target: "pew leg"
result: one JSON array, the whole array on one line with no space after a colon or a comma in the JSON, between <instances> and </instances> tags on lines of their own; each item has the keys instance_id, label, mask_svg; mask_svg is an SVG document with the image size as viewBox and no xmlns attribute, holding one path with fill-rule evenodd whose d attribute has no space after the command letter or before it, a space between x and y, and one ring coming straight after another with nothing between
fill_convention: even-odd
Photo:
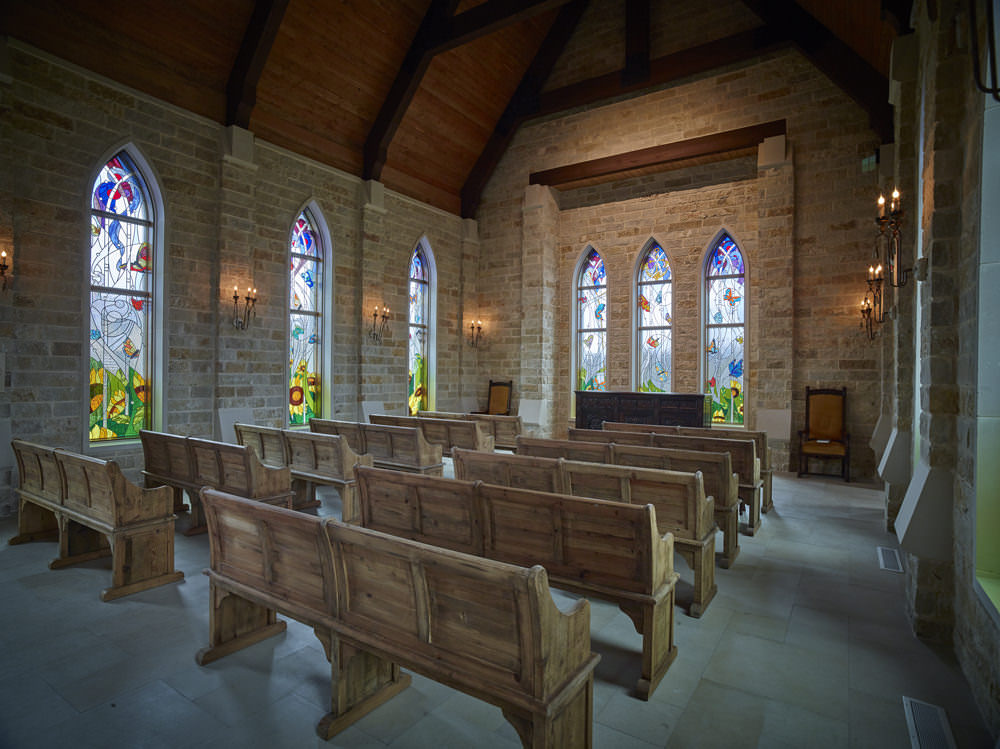
<instances>
[{"instance_id":1,"label":"pew leg","mask_svg":"<svg viewBox=\"0 0 1000 749\"><path fill-rule=\"evenodd\" d=\"M117 534L112 540L112 585L101 593L101 601L109 601L123 596L169 583L180 581L184 578L183 572L174 570L173 519L139 531Z\"/></svg>"},{"instance_id":2,"label":"pew leg","mask_svg":"<svg viewBox=\"0 0 1000 749\"><path fill-rule=\"evenodd\" d=\"M320 506L321 502L316 499L316 484L306 479L293 478L291 488L293 492L292 505L291 509L300 511Z\"/></svg>"},{"instance_id":3,"label":"pew leg","mask_svg":"<svg viewBox=\"0 0 1000 749\"><path fill-rule=\"evenodd\" d=\"M714 581L714 557L715 533L714 529L706 538L699 542L681 543L675 540L675 549L680 552L694 573L694 592L692 602L688 612L690 616L697 618L702 615L717 592L717 586Z\"/></svg>"},{"instance_id":4,"label":"pew leg","mask_svg":"<svg viewBox=\"0 0 1000 749\"><path fill-rule=\"evenodd\" d=\"M189 491L188 495L190 502L190 525L184 532L184 536L191 536L207 532L207 524L201 499L200 494L194 491Z\"/></svg>"},{"instance_id":5,"label":"pew leg","mask_svg":"<svg viewBox=\"0 0 1000 749\"><path fill-rule=\"evenodd\" d=\"M766 514L773 508L772 483L772 472L768 470L762 472L763 488L762 505L761 511Z\"/></svg>"},{"instance_id":6,"label":"pew leg","mask_svg":"<svg viewBox=\"0 0 1000 749\"><path fill-rule=\"evenodd\" d=\"M516 730L525 749L558 749L562 747L588 749L592 748L593 732L593 669L577 677L550 706L548 713L526 713L502 706L504 716Z\"/></svg>"},{"instance_id":7,"label":"pew leg","mask_svg":"<svg viewBox=\"0 0 1000 749\"><path fill-rule=\"evenodd\" d=\"M738 543L739 514L738 512L738 504L727 508L717 508L715 512L715 518L723 536L723 549L720 564L724 569L731 568L740 551Z\"/></svg>"},{"instance_id":8,"label":"pew leg","mask_svg":"<svg viewBox=\"0 0 1000 749\"><path fill-rule=\"evenodd\" d=\"M756 486L740 485L739 489L741 501L747 504L749 508L748 524L747 533L752 536L759 530L761 523L761 490L760 486Z\"/></svg>"},{"instance_id":9,"label":"pew leg","mask_svg":"<svg viewBox=\"0 0 1000 749\"><path fill-rule=\"evenodd\" d=\"M84 561L110 556L112 552L108 538L103 534L65 517L59 517L60 530L59 539L59 557L48 564L51 570L63 568Z\"/></svg>"},{"instance_id":10,"label":"pew leg","mask_svg":"<svg viewBox=\"0 0 1000 749\"><path fill-rule=\"evenodd\" d=\"M212 581L210 585L210 645L197 653L196 660L199 665L204 665L275 635L285 631L287 625L284 621L278 620L274 610L261 606L219 587Z\"/></svg>"},{"instance_id":11,"label":"pew leg","mask_svg":"<svg viewBox=\"0 0 1000 749\"><path fill-rule=\"evenodd\" d=\"M317 724L316 731L323 740L328 740L408 687L411 682L411 675L402 672L398 665L374 654L357 648L345 642L334 633L316 628L315 633L323 645L331 666L331 711Z\"/></svg>"},{"instance_id":12,"label":"pew leg","mask_svg":"<svg viewBox=\"0 0 1000 749\"><path fill-rule=\"evenodd\" d=\"M620 603L620 609L631 618L637 630L643 637L642 672L636 688L636 695L643 700L648 700L677 656L677 648L674 642L674 622L675 588L671 583L669 594L654 603Z\"/></svg>"},{"instance_id":13,"label":"pew leg","mask_svg":"<svg viewBox=\"0 0 1000 749\"><path fill-rule=\"evenodd\" d=\"M10 539L8 543L14 545L25 543L37 540L56 540L59 535L59 525L55 513L22 497L20 501L18 519L18 534Z\"/></svg>"}]
</instances>

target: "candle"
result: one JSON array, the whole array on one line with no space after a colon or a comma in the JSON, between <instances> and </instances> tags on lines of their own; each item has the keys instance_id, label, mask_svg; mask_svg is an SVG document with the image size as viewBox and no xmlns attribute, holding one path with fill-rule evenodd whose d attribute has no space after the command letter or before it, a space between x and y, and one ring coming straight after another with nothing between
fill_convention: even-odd
<instances>
[{"instance_id":1,"label":"candle","mask_svg":"<svg viewBox=\"0 0 1000 749\"><path fill-rule=\"evenodd\" d=\"M899 210L899 203L900 195L897 189L894 188L892 195L890 209L893 214Z\"/></svg>"},{"instance_id":2,"label":"candle","mask_svg":"<svg viewBox=\"0 0 1000 749\"><path fill-rule=\"evenodd\" d=\"M878 214L879 218L885 218L885 200L884 196L880 194L877 202L878 206Z\"/></svg>"},{"instance_id":3,"label":"candle","mask_svg":"<svg viewBox=\"0 0 1000 749\"><path fill-rule=\"evenodd\" d=\"M875 270L875 277L878 281L882 279L882 267L880 263Z\"/></svg>"},{"instance_id":4,"label":"candle","mask_svg":"<svg viewBox=\"0 0 1000 749\"><path fill-rule=\"evenodd\" d=\"M868 273L868 280L874 280L874 268L871 266L869 266Z\"/></svg>"}]
</instances>

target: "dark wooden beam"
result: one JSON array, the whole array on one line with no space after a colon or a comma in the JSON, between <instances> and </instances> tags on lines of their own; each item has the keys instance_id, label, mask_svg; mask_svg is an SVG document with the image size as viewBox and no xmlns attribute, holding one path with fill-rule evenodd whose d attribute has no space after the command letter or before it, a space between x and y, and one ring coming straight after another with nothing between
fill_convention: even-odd
<instances>
[{"instance_id":1,"label":"dark wooden beam","mask_svg":"<svg viewBox=\"0 0 1000 749\"><path fill-rule=\"evenodd\" d=\"M363 178L379 180L385 163L388 147L434 55L433 48L440 39L446 36L448 26L459 0L432 0L389 91L367 136L364 148Z\"/></svg>"},{"instance_id":2,"label":"dark wooden beam","mask_svg":"<svg viewBox=\"0 0 1000 749\"><path fill-rule=\"evenodd\" d=\"M719 133L633 151L555 168L530 174L529 183L556 187L584 180L614 175L634 170L666 165L674 162L738 151L757 146L766 138L786 134L786 121L782 119Z\"/></svg>"},{"instance_id":3,"label":"dark wooden beam","mask_svg":"<svg viewBox=\"0 0 1000 749\"><path fill-rule=\"evenodd\" d=\"M541 89L576 28L589 0L573 0L561 9L500 118L490 138L466 180L461 191L462 217L472 218L477 208L485 185L507 147L517 128L527 115L538 110Z\"/></svg>"},{"instance_id":4,"label":"dark wooden beam","mask_svg":"<svg viewBox=\"0 0 1000 749\"><path fill-rule=\"evenodd\" d=\"M455 16L452 20L447 36L434 47L434 51L438 53L461 45L492 33L520 21L565 5L571 0L489 0Z\"/></svg>"},{"instance_id":5,"label":"dark wooden beam","mask_svg":"<svg viewBox=\"0 0 1000 749\"><path fill-rule=\"evenodd\" d=\"M427 69L435 55L487 35L507 26L530 17L564 5L571 0L490 0L458 15L453 15L459 0L433 0L417 32L390 90L365 141L363 175L365 179L380 179L386 161L389 145Z\"/></svg>"},{"instance_id":6,"label":"dark wooden beam","mask_svg":"<svg viewBox=\"0 0 1000 749\"><path fill-rule=\"evenodd\" d=\"M621 75L622 85L626 86L638 84L648 81L650 74L651 49L650 44L650 0L626 0L626 27L625 31L626 43L625 65Z\"/></svg>"},{"instance_id":7,"label":"dark wooden beam","mask_svg":"<svg viewBox=\"0 0 1000 749\"><path fill-rule=\"evenodd\" d=\"M693 47L655 59L650 64L650 75L647 80L624 83L624 71L607 74L546 92L540 96L538 110L527 116L543 116L573 108L591 105L599 101L708 72L715 69L747 60L790 44L788 35L769 27L760 28L744 32Z\"/></svg>"},{"instance_id":8,"label":"dark wooden beam","mask_svg":"<svg viewBox=\"0 0 1000 749\"><path fill-rule=\"evenodd\" d=\"M256 102L257 86L268 56L281 24L289 0L257 0L228 80L226 90L226 124L249 128L250 117Z\"/></svg>"},{"instance_id":9,"label":"dark wooden beam","mask_svg":"<svg viewBox=\"0 0 1000 749\"><path fill-rule=\"evenodd\" d=\"M881 0L880 13L881 17L891 24L897 36L903 35L911 32L910 19L912 12L912 0Z\"/></svg>"},{"instance_id":10,"label":"dark wooden beam","mask_svg":"<svg viewBox=\"0 0 1000 749\"><path fill-rule=\"evenodd\" d=\"M870 126L885 143L894 141L892 107L888 102L889 80L793 0L743 0L744 4L768 25L789 36L797 47L825 74L868 113Z\"/></svg>"}]
</instances>

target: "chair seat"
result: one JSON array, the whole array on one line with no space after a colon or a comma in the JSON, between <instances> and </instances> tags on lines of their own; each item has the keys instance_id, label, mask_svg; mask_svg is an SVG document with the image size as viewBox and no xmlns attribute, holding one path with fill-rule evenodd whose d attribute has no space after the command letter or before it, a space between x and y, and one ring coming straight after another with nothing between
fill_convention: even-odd
<instances>
[{"instance_id":1,"label":"chair seat","mask_svg":"<svg viewBox=\"0 0 1000 749\"><path fill-rule=\"evenodd\" d=\"M835 441L811 440L807 440L802 443L801 450L804 454L835 457L842 457L846 455L846 447L843 443Z\"/></svg>"}]
</instances>

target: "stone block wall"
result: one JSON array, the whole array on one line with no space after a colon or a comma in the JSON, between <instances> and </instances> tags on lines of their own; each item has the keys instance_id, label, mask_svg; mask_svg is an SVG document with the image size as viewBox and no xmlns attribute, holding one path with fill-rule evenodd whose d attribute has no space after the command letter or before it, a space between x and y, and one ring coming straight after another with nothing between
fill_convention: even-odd
<instances>
[{"instance_id":1,"label":"stone block wall","mask_svg":"<svg viewBox=\"0 0 1000 749\"><path fill-rule=\"evenodd\" d=\"M550 357L536 363L555 399L546 429L555 435L565 428L571 412L570 331L574 263L589 243L605 254L611 291L609 387L632 388L631 296L637 255L652 236L666 249L677 272L689 283L717 232L728 228L747 253L750 277L750 332L747 368L750 425L763 413L781 429L773 434L778 468L797 465L795 434L804 417L804 386L848 386L853 476L873 477L875 457L866 445L879 414L880 356L860 328L859 304L865 291L864 274L872 253L877 173L863 169L863 159L874 154L877 140L863 111L797 52L786 51L650 92L528 123L520 128L486 188L478 217L481 243L480 278L496 280L495 314L499 328L481 364L488 371L517 376L518 330L541 330L555 345L539 345ZM547 309L524 296L527 273L524 248L532 239L522 200L529 173L779 119L787 120L788 163L758 171L754 159L737 159L555 193L559 219L548 226L559 238L556 320L543 323ZM675 282L675 388L700 390L700 286ZM602 14L593 8L586 13L576 36L586 37ZM714 11L705 9L703 19L708 22ZM572 80L566 71L561 85Z\"/></svg>"},{"instance_id":2,"label":"stone block wall","mask_svg":"<svg viewBox=\"0 0 1000 749\"><path fill-rule=\"evenodd\" d=\"M476 351L466 346L462 328L466 307L477 302L478 248L477 225L263 142L122 87L14 41L1 47L11 77L0 80L0 139L0 240L10 255L14 279L9 290L0 294L0 347L10 385L0 390L0 420L9 423L12 436L116 459L134 480L143 458L137 441L89 447L87 440L89 194L99 166L127 143L149 164L150 177L161 189L164 207L163 277L162 316L155 333L162 341L162 374L153 385L160 412L154 427L167 431L219 438L215 412L221 408L249 408L259 424L286 424L288 407L288 239L293 220L307 204L319 212L329 231L328 292L333 294L333 315L328 324L333 351L329 417L360 418L362 400L376 400L395 410L405 406L407 389L407 281L410 252L422 237L432 251L437 272L436 399L439 407L457 407L486 386L477 376ZM232 323L232 286L257 287L259 300L250 330L237 330ZM370 317L363 312L376 303L390 307L392 319L383 345L374 345L366 335ZM0 515L15 511L12 465L0 465Z\"/></svg>"}]
</instances>

